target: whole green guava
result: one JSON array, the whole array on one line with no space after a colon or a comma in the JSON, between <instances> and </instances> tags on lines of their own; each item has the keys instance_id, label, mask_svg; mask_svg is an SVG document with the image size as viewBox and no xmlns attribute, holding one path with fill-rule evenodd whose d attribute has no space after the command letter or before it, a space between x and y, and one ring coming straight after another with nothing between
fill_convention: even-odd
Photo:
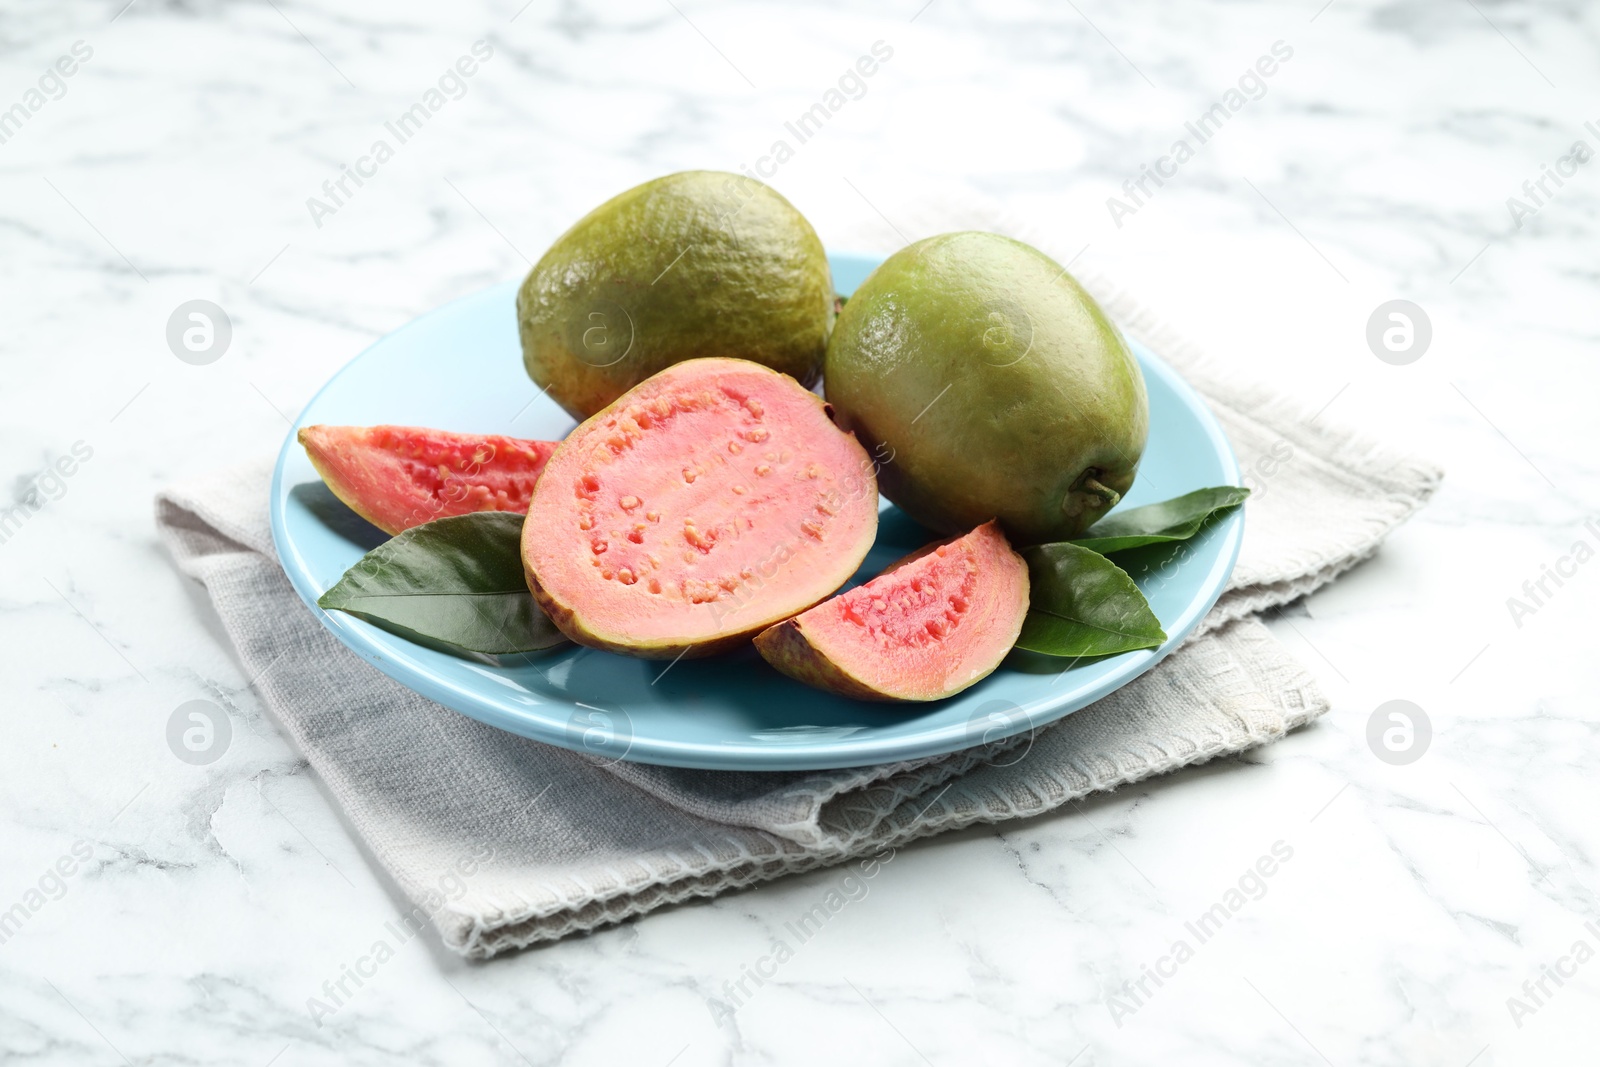
<instances>
[{"instance_id":1,"label":"whole green guava","mask_svg":"<svg viewBox=\"0 0 1600 1067\"><path fill-rule=\"evenodd\" d=\"M943 533L961 533L995 517L1015 543L1023 545L1074 539L1111 508L1132 485L1148 434L1148 400L1141 370L1119 332L1089 294L1058 264L1028 244L991 233L959 232L925 239L896 252L867 278L846 303L828 345L824 375L826 394L841 427L854 432L879 464L880 490L919 522Z\"/></svg>"},{"instance_id":2,"label":"whole green guava","mask_svg":"<svg viewBox=\"0 0 1600 1067\"><path fill-rule=\"evenodd\" d=\"M666 176L630 189L594 209L557 240L530 272L517 294L517 309L524 362L531 379L581 421L664 367L695 357L734 357L761 363L809 386L816 381L836 311L830 270L821 241L802 214L768 185L738 174L691 170Z\"/></svg>"}]
</instances>

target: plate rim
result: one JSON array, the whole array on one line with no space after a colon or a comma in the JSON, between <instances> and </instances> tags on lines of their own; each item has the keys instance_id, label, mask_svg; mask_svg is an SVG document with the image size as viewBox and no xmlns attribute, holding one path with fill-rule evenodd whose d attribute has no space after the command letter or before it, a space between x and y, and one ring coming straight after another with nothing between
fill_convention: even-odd
<instances>
[{"instance_id":1,"label":"plate rim","mask_svg":"<svg viewBox=\"0 0 1600 1067\"><path fill-rule=\"evenodd\" d=\"M1119 666L1096 684L1068 699L1042 698L1021 707L1014 729L976 739L957 723L905 738L852 741L850 737L814 739L803 745L761 745L744 740L711 747L704 742L654 738L642 743L631 732L626 753L608 759L696 769L760 771L816 771L886 764L948 754L1043 727L1092 704L1149 671L1187 639L1225 591L1242 547L1245 508L1239 507L1217 525L1215 535L1223 540L1218 557L1203 579L1206 594L1193 600L1166 629L1169 638L1160 647L1118 654ZM521 737L577 751L563 726L525 713L556 702L531 698L520 715L485 698L475 690L412 665L402 668L391 643L403 640L357 618L329 613L317 605L318 596L307 565L290 566L294 543L285 524L283 478L307 412L354 367L390 340L466 303L489 300L521 283L507 280L455 299L414 318L372 342L337 369L296 414L275 461L270 492L270 523L277 560L296 592L320 623L348 648L397 683L460 714ZM1225 484L1241 484L1239 461L1208 402L1151 347L1124 335L1146 374L1153 369L1198 417L1198 421L1226 470ZM831 252L830 262L853 261L875 268L885 257L865 253Z\"/></svg>"}]
</instances>

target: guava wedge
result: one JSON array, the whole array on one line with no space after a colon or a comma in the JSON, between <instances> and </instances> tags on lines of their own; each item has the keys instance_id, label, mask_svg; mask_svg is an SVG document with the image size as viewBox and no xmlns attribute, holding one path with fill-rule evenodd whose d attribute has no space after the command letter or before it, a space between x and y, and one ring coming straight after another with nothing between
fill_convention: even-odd
<instances>
[{"instance_id":1,"label":"guava wedge","mask_svg":"<svg viewBox=\"0 0 1600 1067\"><path fill-rule=\"evenodd\" d=\"M903 559L870 581L761 632L753 641L760 654L779 671L810 685L856 699L880 701L930 701L952 696L988 676L1016 643L1029 603L1029 581L1026 562L1013 550L996 522L989 521L963 536L937 544Z\"/></svg>"},{"instance_id":2,"label":"guava wedge","mask_svg":"<svg viewBox=\"0 0 1600 1067\"><path fill-rule=\"evenodd\" d=\"M363 427L318 425L303 427L297 437L327 487L347 506L391 535L439 518L486 510L526 512L534 485L557 443L389 425Z\"/></svg>"},{"instance_id":3,"label":"guava wedge","mask_svg":"<svg viewBox=\"0 0 1600 1067\"><path fill-rule=\"evenodd\" d=\"M633 388L576 428L556 449L535 489L523 530L523 560L531 592L551 620L576 643L647 658L705 655L745 643L753 634L822 600L846 582L865 556L876 535L878 498L873 465L854 437L836 428L825 403L790 377L749 361L706 357L677 363Z\"/></svg>"}]
</instances>

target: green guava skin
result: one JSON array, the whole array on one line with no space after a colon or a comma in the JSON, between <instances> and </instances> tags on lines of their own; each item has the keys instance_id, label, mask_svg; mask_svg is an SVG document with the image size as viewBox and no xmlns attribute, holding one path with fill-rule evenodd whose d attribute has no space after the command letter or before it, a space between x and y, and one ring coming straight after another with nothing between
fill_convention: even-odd
<instances>
[{"instance_id":1,"label":"green guava skin","mask_svg":"<svg viewBox=\"0 0 1600 1067\"><path fill-rule=\"evenodd\" d=\"M1148 401L1142 374L1123 337L1094 300L1057 262L1022 242L990 233L962 232L927 238L896 252L870 275L845 304L824 359L826 394L841 428L854 432L879 464L880 491L922 524L942 533L959 533L995 517L1016 545L1072 540L1099 519L1132 486L1148 434Z\"/></svg>"},{"instance_id":2,"label":"green guava skin","mask_svg":"<svg viewBox=\"0 0 1600 1067\"><path fill-rule=\"evenodd\" d=\"M693 357L734 357L761 363L809 386L816 382L836 314L831 274L823 246L805 217L772 188L745 176L715 171L689 171L666 176L625 191L592 211L557 240L528 274L516 298L520 337L527 374L575 418L585 419L664 367Z\"/></svg>"}]
</instances>

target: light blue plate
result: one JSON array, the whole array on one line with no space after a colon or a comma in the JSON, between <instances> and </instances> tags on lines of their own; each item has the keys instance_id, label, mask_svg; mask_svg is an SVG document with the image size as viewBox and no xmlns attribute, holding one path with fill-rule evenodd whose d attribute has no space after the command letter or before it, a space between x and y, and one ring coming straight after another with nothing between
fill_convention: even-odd
<instances>
[{"instance_id":1,"label":"light blue plate","mask_svg":"<svg viewBox=\"0 0 1600 1067\"><path fill-rule=\"evenodd\" d=\"M492 665L420 647L343 613L321 611L315 600L384 535L351 513L324 488L294 436L301 425L390 423L544 439L561 439L575 422L552 401L539 395L523 371L514 313L515 285L507 283L452 303L381 339L338 372L304 409L282 448L272 485L271 524L282 564L304 602L341 641L386 674L432 699L496 728L600 757L695 768L794 770L855 766L943 754L1035 729L1093 702L1151 668L1187 636L1224 590L1242 540L1243 512L1237 510L1189 542L1123 556L1170 638L1159 648L1077 663L1014 651L993 675L952 699L927 705L875 705L834 697L785 678L750 651L671 665L569 646ZM1135 344L1149 390L1152 432L1128 505L1153 502L1206 486L1239 483L1238 465L1221 430L1201 399L1156 355ZM855 579L858 583L931 538L885 500L877 542ZM848 295L878 261L837 255L832 260L836 287Z\"/></svg>"}]
</instances>

